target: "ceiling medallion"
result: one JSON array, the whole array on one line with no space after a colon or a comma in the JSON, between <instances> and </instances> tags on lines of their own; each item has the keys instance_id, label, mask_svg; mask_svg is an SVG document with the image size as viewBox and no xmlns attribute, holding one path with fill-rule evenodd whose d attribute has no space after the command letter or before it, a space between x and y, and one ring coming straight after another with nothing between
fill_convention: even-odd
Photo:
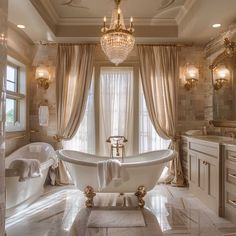
<instances>
[{"instance_id":1,"label":"ceiling medallion","mask_svg":"<svg viewBox=\"0 0 236 236\"><path fill-rule=\"evenodd\" d=\"M102 28L101 31L103 34L100 40L102 49L110 61L116 65L117 65L123 62L127 57L132 50L134 46L135 42L135 39L133 35L134 31L133 24L133 20L132 16L130 19L130 23L129 28L126 29L124 22L123 16L120 7L120 1L122 0L115 0L116 6L112 13L111 22L109 28L106 27L106 17L104 17L104 23Z\"/></svg>"}]
</instances>

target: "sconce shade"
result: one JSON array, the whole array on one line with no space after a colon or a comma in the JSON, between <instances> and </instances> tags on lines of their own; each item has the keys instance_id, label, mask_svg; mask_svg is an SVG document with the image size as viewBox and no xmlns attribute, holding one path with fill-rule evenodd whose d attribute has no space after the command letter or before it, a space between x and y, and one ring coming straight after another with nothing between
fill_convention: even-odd
<instances>
[{"instance_id":1,"label":"sconce shade","mask_svg":"<svg viewBox=\"0 0 236 236\"><path fill-rule=\"evenodd\" d=\"M185 89L188 90L189 90L195 87L198 81L199 77L199 70L195 65L187 63L185 67L185 71L184 76L185 76L186 84L184 86Z\"/></svg>"},{"instance_id":2,"label":"sconce shade","mask_svg":"<svg viewBox=\"0 0 236 236\"><path fill-rule=\"evenodd\" d=\"M40 66L36 68L36 70L35 77L37 81L39 86L45 89L48 89L49 86L50 74L47 67L45 66Z\"/></svg>"},{"instance_id":3,"label":"sconce shade","mask_svg":"<svg viewBox=\"0 0 236 236\"><path fill-rule=\"evenodd\" d=\"M38 68L37 66L36 73L36 79L40 79L44 78L42 79L48 79L49 81L49 77L50 77L48 69L44 66L39 66Z\"/></svg>"},{"instance_id":4,"label":"sconce shade","mask_svg":"<svg viewBox=\"0 0 236 236\"><path fill-rule=\"evenodd\" d=\"M225 65L221 65L217 67L215 71L216 79L215 77L216 81L218 79L225 80L229 80L230 74L229 69L227 69Z\"/></svg>"},{"instance_id":5,"label":"sconce shade","mask_svg":"<svg viewBox=\"0 0 236 236\"><path fill-rule=\"evenodd\" d=\"M224 65L220 65L215 69L214 74L213 72L215 82L214 83L214 89L217 90L218 90L224 86L230 78L230 72L228 68Z\"/></svg>"},{"instance_id":6,"label":"sconce shade","mask_svg":"<svg viewBox=\"0 0 236 236\"><path fill-rule=\"evenodd\" d=\"M199 76L199 71L197 67L191 64L190 64L186 66L186 71L185 78L188 79L193 79L198 80Z\"/></svg>"}]
</instances>

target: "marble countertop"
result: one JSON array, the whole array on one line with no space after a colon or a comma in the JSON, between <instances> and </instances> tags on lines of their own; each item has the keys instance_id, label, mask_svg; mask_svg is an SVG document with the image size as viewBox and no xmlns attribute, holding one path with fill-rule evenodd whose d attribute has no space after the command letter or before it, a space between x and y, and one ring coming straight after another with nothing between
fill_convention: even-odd
<instances>
[{"instance_id":1,"label":"marble countertop","mask_svg":"<svg viewBox=\"0 0 236 236\"><path fill-rule=\"evenodd\" d=\"M236 143L236 138L228 137L224 136L210 135L195 135L191 136L187 135L183 135L184 137L189 138L199 139L205 141L217 143L224 145L234 145L235 147Z\"/></svg>"}]
</instances>

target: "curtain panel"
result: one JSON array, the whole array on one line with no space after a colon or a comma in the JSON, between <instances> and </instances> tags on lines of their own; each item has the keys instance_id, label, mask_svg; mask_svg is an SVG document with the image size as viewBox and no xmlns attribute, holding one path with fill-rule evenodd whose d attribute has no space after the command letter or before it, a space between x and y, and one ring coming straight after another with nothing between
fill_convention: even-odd
<instances>
[{"instance_id":1,"label":"curtain panel","mask_svg":"<svg viewBox=\"0 0 236 236\"><path fill-rule=\"evenodd\" d=\"M80 45L74 45L70 46L66 45L59 45L58 48L57 63L56 76L57 82L56 86L57 106L57 129L59 139L67 140L71 139L76 133L77 130L83 117L86 106L89 89L91 84L93 69L93 65L94 53L95 45L84 44Z\"/></svg>"},{"instance_id":2,"label":"curtain panel","mask_svg":"<svg viewBox=\"0 0 236 236\"><path fill-rule=\"evenodd\" d=\"M140 65L141 80L145 99L150 119L157 133L164 139L171 139L171 145L170 147L176 151L176 156L173 161L170 162L169 175L165 182L170 182L174 185L179 186L184 186L184 180L181 163L179 156L179 148L178 139L176 134L177 118L177 98L176 93L178 74L178 49L174 46L150 46L138 45L138 50Z\"/></svg>"},{"instance_id":3,"label":"curtain panel","mask_svg":"<svg viewBox=\"0 0 236 236\"><path fill-rule=\"evenodd\" d=\"M57 51L56 82L56 89L57 111L57 135L54 137L57 141L57 149L62 148L62 140L71 140L76 133L79 126L83 118L85 110L90 86L92 78L93 68L94 52L96 46L91 44L72 45L60 44L59 43ZM63 184L68 183L68 179L66 176L65 169L61 160L59 163L58 173L56 173L58 180L58 184L62 183Z\"/></svg>"}]
</instances>

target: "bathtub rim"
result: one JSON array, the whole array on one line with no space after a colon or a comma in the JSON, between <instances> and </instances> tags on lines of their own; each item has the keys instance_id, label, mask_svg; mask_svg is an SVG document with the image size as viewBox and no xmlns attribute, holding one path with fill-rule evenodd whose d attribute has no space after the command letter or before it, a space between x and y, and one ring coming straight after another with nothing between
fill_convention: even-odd
<instances>
[{"instance_id":1,"label":"bathtub rim","mask_svg":"<svg viewBox=\"0 0 236 236\"><path fill-rule=\"evenodd\" d=\"M164 156L155 160L145 161L138 162L122 163L121 161L121 165L125 167L130 167L147 166L157 164L162 164L170 161L173 160L177 153L176 151L169 149L161 149L163 150L158 150L147 152L140 154L132 156L126 157L124 158L130 158L128 159L135 158L136 158L140 156L144 156L155 152L167 151L169 152L168 155L164 155ZM110 157L106 156L99 156L91 154L80 152L75 150L61 149L62 150L57 150L56 153L59 159L73 164L85 166L97 167L97 164L99 160L96 162L80 161L78 158L77 160L68 156L63 153L63 151L71 151L79 153L79 154L89 156L95 158L104 158L104 160L112 159Z\"/></svg>"}]
</instances>

